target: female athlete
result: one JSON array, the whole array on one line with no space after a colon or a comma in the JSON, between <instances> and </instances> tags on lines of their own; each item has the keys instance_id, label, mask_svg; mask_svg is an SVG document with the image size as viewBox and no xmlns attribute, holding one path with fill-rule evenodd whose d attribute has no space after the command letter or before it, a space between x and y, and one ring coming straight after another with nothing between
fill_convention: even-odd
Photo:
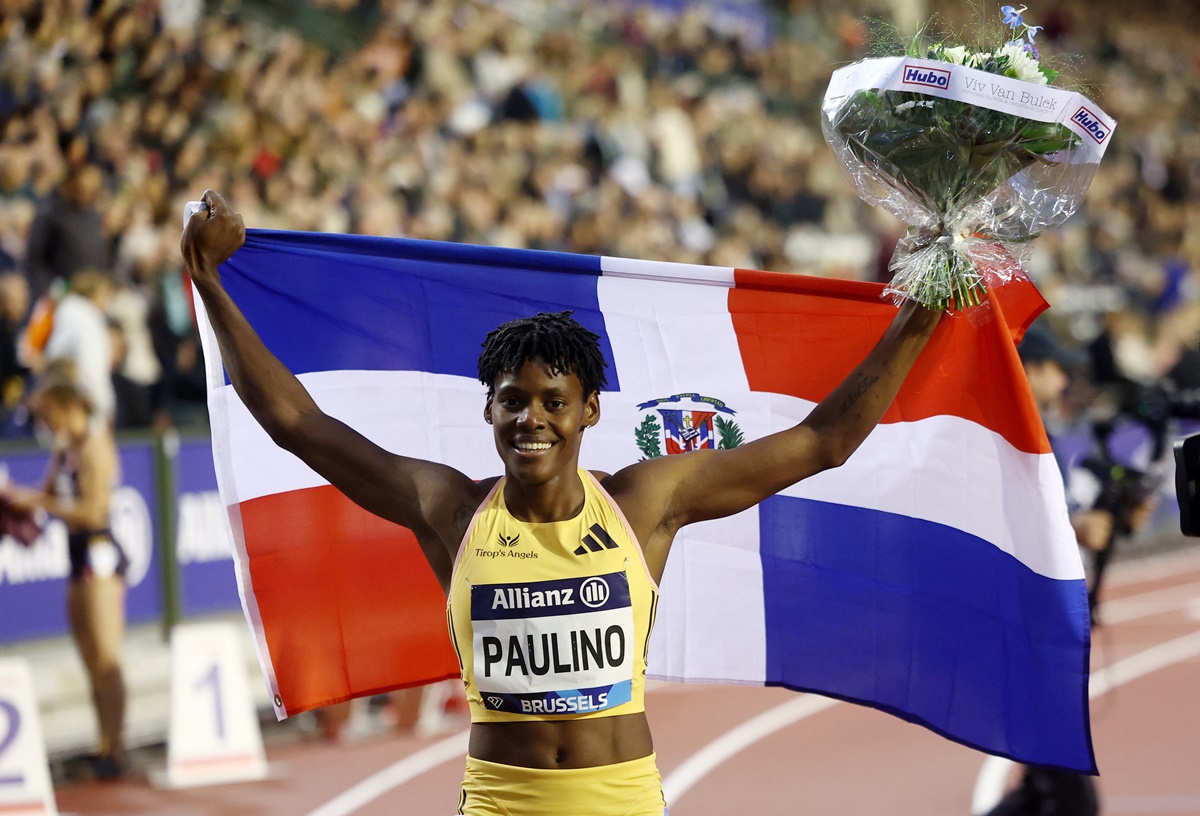
<instances>
[{"instance_id":1,"label":"female athlete","mask_svg":"<svg viewBox=\"0 0 1200 816\"><path fill-rule=\"evenodd\" d=\"M365 509L412 530L448 598L448 619L472 713L467 765L457 813L472 816L575 814L601 816L661 816L666 810L644 706L645 656L660 580L675 535L684 525L741 512L797 481L844 462L879 421L938 323L939 314L906 302L876 347L851 374L797 426L733 449L647 459L609 475L579 469L580 447L587 430L600 420L605 364L595 335L564 314L545 314L504 324L487 336L479 362L480 379L487 388L482 417L492 428L504 475L477 482L446 465L391 454L320 410L298 380L269 352L221 284L218 268L246 239L242 219L218 193L205 192L206 213L192 215L182 237L181 250L209 315L231 383L251 413L271 437ZM491 554L519 540L535 542L534 559L498 558ZM575 553L588 534L596 544L586 560Z\"/></svg>"}]
</instances>

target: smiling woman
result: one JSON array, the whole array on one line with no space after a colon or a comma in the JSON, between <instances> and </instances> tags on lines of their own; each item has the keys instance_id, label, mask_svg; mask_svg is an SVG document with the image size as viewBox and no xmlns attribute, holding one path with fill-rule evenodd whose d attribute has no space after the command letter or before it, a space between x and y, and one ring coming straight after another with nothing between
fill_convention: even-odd
<instances>
[{"instance_id":1,"label":"smiling woman","mask_svg":"<svg viewBox=\"0 0 1200 816\"><path fill-rule=\"evenodd\" d=\"M447 616L471 710L469 753L457 813L472 816L561 814L659 816L666 808L644 705L646 652L658 602L658 586L675 534L686 524L741 512L801 479L844 462L878 422L937 325L938 314L907 302L865 360L797 426L726 450L704 450L636 462L610 475L579 468L580 448L587 429L599 421L605 364L598 337L563 312L507 322L487 335L479 361L479 377L488 390L484 408L504 474L477 481L446 465L390 453L320 410L305 388L265 346L222 285L219 269L246 241L242 220L219 194L204 194L207 211L188 220L181 248L217 339L229 379L241 400L278 446L292 452L358 505L413 532L447 596Z\"/></svg>"}]
</instances>

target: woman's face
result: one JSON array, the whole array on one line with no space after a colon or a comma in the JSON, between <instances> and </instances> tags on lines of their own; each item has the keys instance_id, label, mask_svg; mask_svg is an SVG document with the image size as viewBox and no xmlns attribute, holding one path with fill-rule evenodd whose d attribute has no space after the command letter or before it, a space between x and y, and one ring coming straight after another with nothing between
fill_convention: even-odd
<instances>
[{"instance_id":1,"label":"woman's face","mask_svg":"<svg viewBox=\"0 0 1200 816\"><path fill-rule=\"evenodd\" d=\"M43 395L30 407L35 421L35 434L40 444L46 448L55 449L72 444L73 408L70 403L53 395Z\"/></svg>"},{"instance_id":2,"label":"woman's face","mask_svg":"<svg viewBox=\"0 0 1200 816\"><path fill-rule=\"evenodd\" d=\"M494 392L488 397L485 407L485 420L493 426L495 442L508 476L530 485L544 484L565 472L574 473L577 468L583 428L593 425L599 418L599 401L596 393L585 398L581 383L575 374L552 373L543 360L538 359L524 363L519 370L502 373L496 377Z\"/></svg>"}]
</instances>

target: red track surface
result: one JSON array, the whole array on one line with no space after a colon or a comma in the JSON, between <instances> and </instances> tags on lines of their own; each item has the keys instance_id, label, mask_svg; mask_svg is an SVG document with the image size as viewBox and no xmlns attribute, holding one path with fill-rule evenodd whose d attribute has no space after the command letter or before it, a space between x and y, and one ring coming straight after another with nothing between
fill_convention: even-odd
<instances>
[{"instance_id":1,"label":"red track surface","mask_svg":"<svg viewBox=\"0 0 1200 816\"><path fill-rule=\"evenodd\" d=\"M887 814L891 816L967 816L985 757L890 716L848 704L833 704L796 719L821 700L775 689L718 686L661 686L651 691L648 706L659 762L670 794L671 816L792 816L796 814ZM1127 566L1112 579L1093 642L1093 734L1102 775L1098 782L1105 816L1188 816L1200 813L1200 550ZM142 780L106 785L87 783L57 789L58 806L63 814L252 814L258 816L309 814L409 814L452 815L462 768L460 736L431 737L370 737L342 746L306 739L268 746L273 778L264 782L179 791L159 790ZM700 753L728 732L769 711L761 721L778 729L744 741L744 747L683 780ZM433 766L398 785L394 782L424 760ZM361 783L381 771L391 776L364 793ZM345 797L358 795L358 804L343 805Z\"/></svg>"}]
</instances>

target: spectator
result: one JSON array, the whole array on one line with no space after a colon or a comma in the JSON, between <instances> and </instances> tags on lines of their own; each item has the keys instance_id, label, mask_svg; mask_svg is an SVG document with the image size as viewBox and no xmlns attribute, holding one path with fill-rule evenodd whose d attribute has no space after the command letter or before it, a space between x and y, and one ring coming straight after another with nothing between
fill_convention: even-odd
<instances>
[{"instance_id":1,"label":"spectator","mask_svg":"<svg viewBox=\"0 0 1200 816\"><path fill-rule=\"evenodd\" d=\"M14 272L0 273L0 428L6 428L11 414L18 407L25 392L25 382L28 371L19 360L18 349L20 328L29 308L28 285L23 276Z\"/></svg>"},{"instance_id":2,"label":"spectator","mask_svg":"<svg viewBox=\"0 0 1200 816\"><path fill-rule=\"evenodd\" d=\"M100 420L112 424L116 413L115 395L111 377L113 357L107 319L105 313L114 291L114 285L108 277L96 270L83 270L72 277L69 290L58 303L54 313L53 326L44 354L45 360L70 359L76 366L79 388L87 394L95 417Z\"/></svg>"},{"instance_id":3,"label":"spectator","mask_svg":"<svg viewBox=\"0 0 1200 816\"><path fill-rule=\"evenodd\" d=\"M46 238L51 204L88 224L84 265L125 274L129 258L163 232L177 242L181 204L204 188L229 189L250 222L280 228L412 236L718 264L743 263L782 271L876 278L878 257L895 238L896 220L859 202L817 130L817 109L832 66L865 56L868 1L739 4L739 24L702 2L677 15L663 4L590 4L586 10L535 0L514 20L507 5L383 0L376 30L342 55L326 52L289 32L210 10L194 0L161 3L92 3L83 19L64 17L56 5L22 4L0 14L0 266L26 261L35 300L74 251ZM1080 0L1063 0L1047 18L1045 53L1078 54L1070 74L1104 92L1096 101L1121 122L1080 212L1063 228L1034 242L1031 267L1045 295L1069 315L1077 340L1093 338L1114 294L1149 327L1167 309L1200 299L1197 279L1200 159L1193 34L1200 19L1200 6L1183 4L1168 16L1128 9L1116 28ZM94 178L103 174L104 201L86 220L67 203L75 176ZM293 18L296 24L328 15L333 30L349 4L357 21L369 16L362 4L335 0ZM972 26L960 4L938 1L950 28ZM1128 345L1139 371L1153 371L1148 342ZM36 229L28 228L30 197L44 200ZM60 192L50 192L67 167L75 168ZM105 265L110 238L119 263ZM138 331L122 316L131 345Z\"/></svg>"},{"instance_id":4,"label":"spectator","mask_svg":"<svg viewBox=\"0 0 1200 816\"><path fill-rule=\"evenodd\" d=\"M158 295L155 286L162 271L157 265L157 252L153 248L132 265L129 285L116 288L106 311L110 322L110 335L113 339L113 378L117 393L117 428L144 428L153 425L160 406L162 367L155 350L149 322L154 299ZM152 245L157 247L157 236L153 235Z\"/></svg>"},{"instance_id":5,"label":"spectator","mask_svg":"<svg viewBox=\"0 0 1200 816\"><path fill-rule=\"evenodd\" d=\"M85 164L71 171L55 193L51 195L38 212L31 227L24 262L29 282L31 298L35 300L45 293L56 278L70 280L75 273L87 269L107 269L107 248L103 232L103 220L95 204L103 183L103 173L97 165Z\"/></svg>"},{"instance_id":6,"label":"spectator","mask_svg":"<svg viewBox=\"0 0 1200 816\"><path fill-rule=\"evenodd\" d=\"M127 337L121 323L111 317L107 319L107 324L112 354L112 367L111 378L115 399L114 428L118 430L151 427L154 421L153 394L125 374L129 354Z\"/></svg>"},{"instance_id":7,"label":"spectator","mask_svg":"<svg viewBox=\"0 0 1200 816\"><path fill-rule=\"evenodd\" d=\"M164 274L159 280L148 318L150 334L162 372L157 405L158 420L184 425L202 423L206 417L207 382L198 331L191 308L190 279L181 274Z\"/></svg>"}]
</instances>

